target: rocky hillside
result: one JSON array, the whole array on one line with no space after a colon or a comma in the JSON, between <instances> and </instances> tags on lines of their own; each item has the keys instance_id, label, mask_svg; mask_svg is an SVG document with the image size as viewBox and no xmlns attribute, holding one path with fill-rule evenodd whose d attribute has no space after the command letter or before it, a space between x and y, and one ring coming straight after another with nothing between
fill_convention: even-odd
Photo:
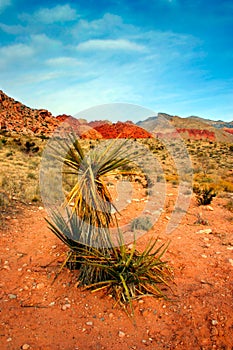
<instances>
[{"instance_id":1,"label":"rocky hillside","mask_svg":"<svg viewBox=\"0 0 233 350\"><path fill-rule=\"evenodd\" d=\"M59 125L59 121L54 118L51 113L44 109L34 109L30 108L8 96L2 91L0 89L0 130L18 133L39 135L50 135L55 129Z\"/></svg>"},{"instance_id":2,"label":"rocky hillside","mask_svg":"<svg viewBox=\"0 0 233 350\"><path fill-rule=\"evenodd\" d=\"M151 117L143 121L138 122L137 125L138 125L150 132L153 132L153 135L160 137L165 134L168 135L169 133L172 138L174 131L173 127L180 133L182 137L186 139L205 140L225 142L233 142L232 132L230 126L228 129L219 127L218 123L216 128L214 122L210 123L203 118L195 117L181 118L177 116L173 116L163 113L159 113L158 116ZM229 125L233 124L232 122L230 123L224 123L221 125ZM170 122L168 124L166 120Z\"/></svg>"}]
</instances>

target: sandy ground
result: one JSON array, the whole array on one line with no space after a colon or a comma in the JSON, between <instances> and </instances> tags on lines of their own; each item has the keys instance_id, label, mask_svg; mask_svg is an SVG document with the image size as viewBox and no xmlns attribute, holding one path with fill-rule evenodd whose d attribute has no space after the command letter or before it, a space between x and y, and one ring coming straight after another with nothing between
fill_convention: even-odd
<instances>
[{"instance_id":1,"label":"sandy ground","mask_svg":"<svg viewBox=\"0 0 233 350\"><path fill-rule=\"evenodd\" d=\"M210 208L198 207L193 198L189 209L178 228L169 235L162 233L172 211L168 200L164 212L151 230L139 240L138 244L143 247L150 237L160 237L161 243L171 240L169 248L164 257L173 270L174 276L173 292L167 292L172 301L159 300L150 297L134 302L136 326L119 306L113 308L114 301L100 292L94 293L76 288L77 272L64 269L53 284L54 277L64 259L67 248L50 232L44 219L46 215L44 208L33 206L27 206L17 203L10 213L6 213L1 232L0 251L0 350L34 349L38 350L63 349L67 350L84 349L97 350L156 349L200 349L204 350L217 349L233 350L233 340L233 214L223 206L230 199L218 197L213 200ZM199 212L209 224L204 226L195 224ZM135 202L133 208L129 207L125 217L130 217L139 203ZM198 231L212 229L212 233ZM170 197L175 190L171 186Z\"/></svg>"}]
</instances>

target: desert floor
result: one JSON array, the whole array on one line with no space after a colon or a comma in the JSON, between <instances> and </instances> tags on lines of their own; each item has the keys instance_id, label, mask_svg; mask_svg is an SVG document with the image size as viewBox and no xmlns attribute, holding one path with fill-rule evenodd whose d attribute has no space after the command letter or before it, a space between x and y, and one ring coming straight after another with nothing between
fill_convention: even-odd
<instances>
[{"instance_id":1,"label":"desert floor","mask_svg":"<svg viewBox=\"0 0 233 350\"><path fill-rule=\"evenodd\" d=\"M2 224L0 246L0 268L1 272L0 289L0 348L12 350L24 349L47 350L63 349L67 350L84 349L96 350L157 349L181 349L188 350L233 349L233 213L224 206L230 199L230 194L220 195L213 200L210 207L198 207L193 195L188 211L177 228L169 235L163 232L171 213L171 199L176 190L171 186L168 190L168 195L164 212L152 229L138 240L138 246L144 246L150 237L159 237L160 243L172 241L163 259L168 260L174 275L172 290L167 292L170 301L149 297L134 301L136 326L119 306L113 308L114 300L100 292L94 293L77 288L77 272L63 269L53 284L55 274L64 260L67 249L49 230L45 221L46 213L43 207L31 205L27 206L16 202L14 208L5 213L5 219ZM136 202L125 211L125 218L132 216L140 202ZM198 212L207 221L209 225L195 224Z\"/></svg>"}]
</instances>

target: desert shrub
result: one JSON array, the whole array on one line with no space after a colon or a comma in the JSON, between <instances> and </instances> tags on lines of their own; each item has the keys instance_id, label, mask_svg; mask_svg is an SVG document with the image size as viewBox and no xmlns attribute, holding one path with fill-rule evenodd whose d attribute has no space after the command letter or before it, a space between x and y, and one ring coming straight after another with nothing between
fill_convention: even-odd
<instances>
[{"instance_id":1,"label":"desert shrub","mask_svg":"<svg viewBox=\"0 0 233 350\"><path fill-rule=\"evenodd\" d=\"M7 158L13 156L14 152L13 154L13 151L10 151L6 153L6 156Z\"/></svg>"},{"instance_id":2,"label":"desert shrub","mask_svg":"<svg viewBox=\"0 0 233 350\"><path fill-rule=\"evenodd\" d=\"M28 173L27 178L32 179L36 179L36 175L33 173Z\"/></svg>"},{"instance_id":3,"label":"desert shrub","mask_svg":"<svg viewBox=\"0 0 233 350\"><path fill-rule=\"evenodd\" d=\"M214 189L213 187L203 187L195 186L194 185L193 190L196 195L196 198L199 206L200 205L209 205L212 201L213 199L217 194Z\"/></svg>"},{"instance_id":4,"label":"desert shrub","mask_svg":"<svg viewBox=\"0 0 233 350\"><path fill-rule=\"evenodd\" d=\"M7 143L7 139L3 138L2 140L1 138L1 144L4 145Z\"/></svg>"},{"instance_id":5,"label":"desert shrub","mask_svg":"<svg viewBox=\"0 0 233 350\"><path fill-rule=\"evenodd\" d=\"M125 308L128 303L132 310L132 300L145 295L152 295L165 298L163 291L171 277L170 271L166 262L161 260L166 248L163 244L155 250L156 241L150 243L142 253L136 249L136 242L131 249L125 245L120 230L116 235L117 241L114 245L110 231L110 226L114 221L117 225L117 216L110 211L113 205L112 199L104 180L104 176L126 166L133 159L132 154L127 148L127 142L120 142L116 140L108 147L101 151L90 150L88 159L75 135L70 135L69 139L72 143L72 148L66 143L61 145L66 151L66 158L60 159L70 171L64 172L64 176L72 170L74 174L78 174L76 183L70 190L66 198L65 208L59 208L51 213L51 220L47 220L50 229L69 249L67 256L61 268L65 266L71 269L79 269L78 284L95 291L104 290L115 298L116 302ZM153 225L147 219L143 217L141 223L134 224L135 228L141 227L146 230ZM60 147L55 147L55 158L60 152ZM161 283L162 288L158 287ZM72 201L72 210L70 206Z\"/></svg>"},{"instance_id":6,"label":"desert shrub","mask_svg":"<svg viewBox=\"0 0 233 350\"><path fill-rule=\"evenodd\" d=\"M131 224L131 230L133 231L137 230L141 230L146 231L152 228L153 225L151 221L150 217L146 216L147 217L139 217L134 219Z\"/></svg>"}]
</instances>

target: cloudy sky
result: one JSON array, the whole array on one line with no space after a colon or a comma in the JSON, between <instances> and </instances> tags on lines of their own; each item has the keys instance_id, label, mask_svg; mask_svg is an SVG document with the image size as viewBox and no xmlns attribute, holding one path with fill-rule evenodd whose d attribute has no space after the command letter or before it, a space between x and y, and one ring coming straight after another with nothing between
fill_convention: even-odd
<instances>
[{"instance_id":1,"label":"cloudy sky","mask_svg":"<svg viewBox=\"0 0 233 350\"><path fill-rule=\"evenodd\" d=\"M10 96L33 108L46 108L55 115L64 113L73 115L87 108L104 103L121 102L140 105L158 112L163 112L184 117L194 115L212 119L233 120L233 0L227 0L127 0L95 0L64 1L42 0L38 1L8 0L0 0L0 88Z\"/></svg>"}]
</instances>

